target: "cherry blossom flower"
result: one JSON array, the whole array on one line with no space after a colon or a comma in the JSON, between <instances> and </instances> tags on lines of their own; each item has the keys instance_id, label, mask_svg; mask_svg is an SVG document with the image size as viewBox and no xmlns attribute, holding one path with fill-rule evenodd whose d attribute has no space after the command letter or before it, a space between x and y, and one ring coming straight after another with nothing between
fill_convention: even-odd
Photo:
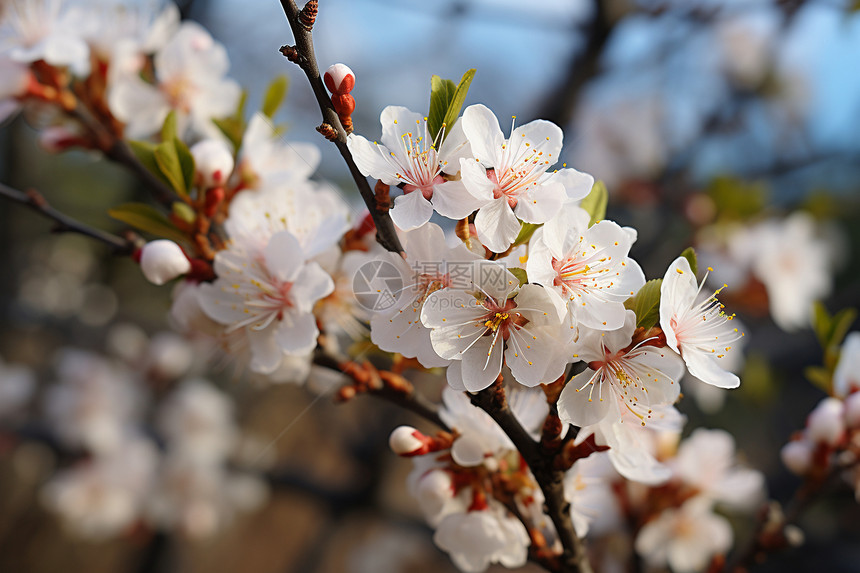
<instances>
[{"instance_id":1,"label":"cherry blossom flower","mask_svg":"<svg viewBox=\"0 0 860 573\"><path fill-rule=\"evenodd\" d=\"M665 334L668 346L681 355L690 373L704 382L722 388L734 388L739 386L740 380L736 375L726 370L721 362L732 349L732 345L744 335L731 323L734 317L725 313L716 297L720 290L710 296L700 297L705 280L699 285L686 257L679 257L669 265L661 286L660 311L660 324Z\"/></svg>"},{"instance_id":2,"label":"cherry blossom flower","mask_svg":"<svg viewBox=\"0 0 860 573\"><path fill-rule=\"evenodd\" d=\"M299 180L304 180L315 171L320 161L320 152L318 147L309 143L288 142L281 136L277 134L271 122L262 113L255 113L249 122L243 138L236 173L239 179L236 183L246 188L258 189L276 186Z\"/></svg>"},{"instance_id":3,"label":"cherry blossom flower","mask_svg":"<svg viewBox=\"0 0 860 573\"><path fill-rule=\"evenodd\" d=\"M568 168L547 173L548 169L558 161L564 135L559 127L549 121L537 120L513 129L509 138L505 139L495 114L484 106L479 104L468 107L463 113L462 128L470 144L474 160L463 158L461 162L462 181L471 194L482 203L474 221L478 236L486 247L494 252L502 252L508 249L521 229L518 218L530 223L545 223L554 216L565 201L581 199L590 192L593 182L590 176Z\"/></svg>"},{"instance_id":4,"label":"cherry blossom flower","mask_svg":"<svg viewBox=\"0 0 860 573\"><path fill-rule=\"evenodd\" d=\"M286 230L273 235L259 256L249 256L246 251L238 247L218 252L213 265L218 278L214 283L201 285L200 302L203 310L214 320L228 326L230 330L243 329L247 335L252 354L251 369L264 374L274 372L281 364L285 355L299 356L309 353L316 345L316 340L319 333L312 310L315 303L332 292L335 287L331 278L316 262L307 262L299 240Z\"/></svg>"},{"instance_id":5,"label":"cherry blossom flower","mask_svg":"<svg viewBox=\"0 0 860 573\"><path fill-rule=\"evenodd\" d=\"M577 536L584 537L589 533L593 521L604 520L603 529L613 518L618 519L618 508L616 498L606 477L606 461L609 457L604 453L594 453L583 459L577 460L571 468L565 473L564 484L564 492L565 500L571 504L571 517Z\"/></svg>"},{"instance_id":6,"label":"cherry blossom flower","mask_svg":"<svg viewBox=\"0 0 860 573\"><path fill-rule=\"evenodd\" d=\"M28 64L41 60L53 66L68 67L77 75L85 75L89 70L89 48L81 37L70 16L67 4L64 0L12 0L4 6L3 19L0 23L0 50L8 55L13 61Z\"/></svg>"},{"instance_id":7,"label":"cherry blossom flower","mask_svg":"<svg viewBox=\"0 0 860 573\"><path fill-rule=\"evenodd\" d=\"M726 519L713 513L710 501L704 498L698 497L688 500L678 509L671 508L663 511L658 518L644 525L637 536L634 549L652 566L659 567L668 565L675 573L693 573L705 570L712 557L730 550L733 538L731 526Z\"/></svg>"},{"instance_id":8,"label":"cherry blossom flower","mask_svg":"<svg viewBox=\"0 0 860 573\"><path fill-rule=\"evenodd\" d=\"M587 363L589 367L569 381L563 390L558 401L559 414L562 420L581 427L595 424L608 417L612 420L619 420L623 412L628 411L641 420L642 425L651 418L654 406L673 404L678 397L680 390L677 382L684 373L683 364L675 354L666 349L649 345L647 340L631 346L632 336L635 329L636 317L632 311L628 311L623 328L606 332L586 330L581 333L574 357Z\"/></svg>"},{"instance_id":9,"label":"cherry blossom flower","mask_svg":"<svg viewBox=\"0 0 860 573\"><path fill-rule=\"evenodd\" d=\"M457 122L437 150L437 141L432 141L428 133L427 120L404 107L388 106L383 111L380 118L382 126L381 143L372 143L363 137L350 133L347 143L362 174L376 178L389 185L403 185L404 194L396 198L390 213L392 220L400 229L409 230L419 227L429 221L434 209L445 217L459 219L466 217L483 204L466 190L461 181L446 181L442 174L453 174L460 170L459 158L468 156L469 150L461 122Z\"/></svg>"},{"instance_id":10,"label":"cherry blossom flower","mask_svg":"<svg viewBox=\"0 0 860 573\"><path fill-rule=\"evenodd\" d=\"M732 435L722 430L710 430L699 428L682 442L673 461L676 474L685 484L695 487L700 494L714 501L728 505L735 509L753 511L764 498L764 476L758 471L738 466L735 459L735 444Z\"/></svg>"},{"instance_id":11,"label":"cherry blossom flower","mask_svg":"<svg viewBox=\"0 0 860 573\"><path fill-rule=\"evenodd\" d=\"M495 381L502 369L503 358L517 381L529 387L561 376L566 360L558 356L558 334L564 314L564 303L555 291L533 284L520 285L516 277L499 264L486 261L473 262L469 291L450 288L433 292L425 301L421 313L421 322L432 330L430 335L433 348L440 357L455 361L448 369L448 382L452 387L475 392L487 387Z\"/></svg>"},{"instance_id":12,"label":"cherry blossom flower","mask_svg":"<svg viewBox=\"0 0 860 573\"><path fill-rule=\"evenodd\" d=\"M491 563L498 563L509 568L522 567L527 561L530 539L527 531L518 519L508 514L506 509L496 500L490 500L490 507L486 510L463 513L453 513L445 517L439 524L433 538L435 543L449 554L455 565L462 571L469 573L484 571Z\"/></svg>"},{"instance_id":13,"label":"cherry blossom flower","mask_svg":"<svg viewBox=\"0 0 860 573\"><path fill-rule=\"evenodd\" d=\"M230 397L203 380L184 381L178 389L171 393L159 409L158 423L160 431L168 442L171 450L177 454L204 462L220 462L225 460L236 444L237 430L233 421L233 404Z\"/></svg>"},{"instance_id":14,"label":"cherry blossom flower","mask_svg":"<svg viewBox=\"0 0 860 573\"><path fill-rule=\"evenodd\" d=\"M36 387L36 382L34 374L29 368L23 366L6 364L0 358L0 421L12 418L25 408L32 397Z\"/></svg>"},{"instance_id":15,"label":"cherry blossom flower","mask_svg":"<svg viewBox=\"0 0 860 573\"><path fill-rule=\"evenodd\" d=\"M196 173L195 174L196 182L205 189L220 186L225 184L233 171L234 163L233 155L224 141L215 139L205 139L198 142L191 147L190 151L194 159Z\"/></svg>"},{"instance_id":16,"label":"cherry blossom flower","mask_svg":"<svg viewBox=\"0 0 860 573\"><path fill-rule=\"evenodd\" d=\"M468 279L461 276L463 270L471 272L472 262L477 258L461 243L449 248L441 228L433 223L428 223L402 235L402 242L406 255L405 259L395 254L386 254L383 259L397 268L403 286L400 292L395 293L395 302L390 308L373 313L371 320L371 340L382 350L401 353L405 357L416 357L424 367L446 367L451 361L436 354L431 343L430 330L422 324L420 317L423 306L428 297L435 291L453 286L467 286Z\"/></svg>"},{"instance_id":17,"label":"cherry blossom flower","mask_svg":"<svg viewBox=\"0 0 860 573\"><path fill-rule=\"evenodd\" d=\"M4 121L18 111L21 105L19 98L25 94L27 90L30 78L30 73L26 65L16 62L1 54L0 55L0 122Z\"/></svg>"},{"instance_id":18,"label":"cherry blossom flower","mask_svg":"<svg viewBox=\"0 0 860 573\"><path fill-rule=\"evenodd\" d=\"M214 40L206 30L194 22L184 22L179 30L154 57L156 85L147 83L136 73L125 73L115 79L108 94L109 105L114 115L126 124L126 135L130 138L143 138L158 132L170 110L176 110L181 135L190 126L196 134L218 138L222 136L211 119L227 116L234 111L240 96L240 87L234 80L225 77L229 64L226 49Z\"/></svg>"},{"instance_id":19,"label":"cherry blossom flower","mask_svg":"<svg viewBox=\"0 0 860 573\"><path fill-rule=\"evenodd\" d=\"M852 332L847 335L842 345L837 365L834 372L833 381L833 390L835 395L843 397L860 390L860 332Z\"/></svg>"},{"instance_id":20,"label":"cherry blossom flower","mask_svg":"<svg viewBox=\"0 0 860 573\"><path fill-rule=\"evenodd\" d=\"M558 214L537 231L531 239L527 267L529 280L556 290L567 302L570 335L575 337L578 322L591 329L614 330L623 327L626 314L623 302L637 292L645 283L645 278L638 264L627 256L636 235L609 221L601 221L589 227L590 214L575 205L569 204L562 207Z\"/></svg>"}]
</instances>

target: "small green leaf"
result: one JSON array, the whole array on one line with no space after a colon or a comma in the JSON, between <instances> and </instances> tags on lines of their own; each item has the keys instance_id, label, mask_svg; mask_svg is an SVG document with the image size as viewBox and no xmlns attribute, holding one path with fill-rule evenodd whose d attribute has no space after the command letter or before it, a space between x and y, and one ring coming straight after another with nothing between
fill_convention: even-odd
<instances>
[{"instance_id":1,"label":"small green leaf","mask_svg":"<svg viewBox=\"0 0 860 573\"><path fill-rule=\"evenodd\" d=\"M245 125L244 116L247 98L247 91L243 90L236 109L233 115L223 118L213 118L212 121L234 146L234 152L238 151L241 146L245 129Z\"/></svg>"},{"instance_id":2,"label":"small green leaf","mask_svg":"<svg viewBox=\"0 0 860 573\"><path fill-rule=\"evenodd\" d=\"M142 164L151 172L166 183L168 182L162 173L155 158L154 153L156 145L148 142L140 141L128 141L127 144L137 159Z\"/></svg>"},{"instance_id":3,"label":"small green leaf","mask_svg":"<svg viewBox=\"0 0 860 573\"><path fill-rule=\"evenodd\" d=\"M605 184L601 181L596 181L590 193L581 202L580 207L587 211L590 216L589 226L593 225L599 221L605 218L608 201L608 192Z\"/></svg>"},{"instance_id":4,"label":"small green leaf","mask_svg":"<svg viewBox=\"0 0 860 573\"><path fill-rule=\"evenodd\" d=\"M194 185L195 171L195 163L194 158L186 144L178 138L174 138L174 143L181 169L185 187L188 190L192 189Z\"/></svg>"},{"instance_id":5,"label":"small green leaf","mask_svg":"<svg viewBox=\"0 0 860 573\"><path fill-rule=\"evenodd\" d=\"M108 213L111 217L139 230L163 238L169 239L179 243L187 243L187 237L163 214L152 206L141 203L129 203L109 209Z\"/></svg>"},{"instance_id":6,"label":"small green leaf","mask_svg":"<svg viewBox=\"0 0 860 573\"><path fill-rule=\"evenodd\" d=\"M269 85L265 94L261 111L266 116L271 119L280 107L286 95L288 87L288 81L287 77L282 75L274 79Z\"/></svg>"},{"instance_id":7,"label":"small green leaf","mask_svg":"<svg viewBox=\"0 0 860 573\"><path fill-rule=\"evenodd\" d=\"M171 141L178 136L176 114L175 110L171 110L166 117L161 130L161 138L162 142Z\"/></svg>"},{"instance_id":8,"label":"small green leaf","mask_svg":"<svg viewBox=\"0 0 860 573\"><path fill-rule=\"evenodd\" d=\"M654 279L649 281L641 288L637 294L627 300L624 304L626 308L635 312L637 320L637 327L651 328L656 325L659 320L660 289L662 284L662 279Z\"/></svg>"},{"instance_id":9,"label":"small green leaf","mask_svg":"<svg viewBox=\"0 0 860 573\"><path fill-rule=\"evenodd\" d=\"M832 374L830 370L824 367L816 366L809 366L804 369L804 373L807 379L820 389L830 394L832 383Z\"/></svg>"},{"instance_id":10,"label":"small green leaf","mask_svg":"<svg viewBox=\"0 0 860 573\"><path fill-rule=\"evenodd\" d=\"M829 346L834 347L840 346L851 327L857 317L857 309L853 308L844 308L838 312L832 317L829 340Z\"/></svg>"},{"instance_id":11,"label":"small green leaf","mask_svg":"<svg viewBox=\"0 0 860 573\"><path fill-rule=\"evenodd\" d=\"M518 267L508 268L508 270L518 279L520 286L528 283L528 279L527 275L526 270Z\"/></svg>"},{"instance_id":12,"label":"small green leaf","mask_svg":"<svg viewBox=\"0 0 860 573\"><path fill-rule=\"evenodd\" d=\"M822 348L826 348L828 344L829 336L831 326L831 316L821 302L817 301L813 303L813 316L812 325L815 333Z\"/></svg>"},{"instance_id":13,"label":"small green leaf","mask_svg":"<svg viewBox=\"0 0 860 573\"><path fill-rule=\"evenodd\" d=\"M531 223L523 222L521 228L521 229L514 242L513 247L519 246L528 242L537 229L541 227L544 224L535 224Z\"/></svg>"},{"instance_id":14,"label":"small green leaf","mask_svg":"<svg viewBox=\"0 0 860 573\"><path fill-rule=\"evenodd\" d=\"M686 258L689 264L692 271L693 275L697 275L698 273L697 255L693 247L689 247L681 253L682 257Z\"/></svg>"},{"instance_id":15,"label":"small green leaf","mask_svg":"<svg viewBox=\"0 0 860 573\"><path fill-rule=\"evenodd\" d=\"M197 216L194 210L186 203L179 201L177 201L172 204L172 208L171 210L173 215L183 221L189 224L193 224L195 221Z\"/></svg>"},{"instance_id":16,"label":"small green leaf","mask_svg":"<svg viewBox=\"0 0 860 573\"><path fill-rule=\"evenodd\" d=\"M175 144L175 140L170 140L162 143L156 146L154 152L154 156L160 170L171 186L178 194L183 196L187 195L187 190L183 168L179 158L178 152Z\"/></svg>"},{"instance_id":17,"label":"small green leaf","mask_svg":"<svg viewBox=\"0 0 860 573\"><path fill-rule=\"evenodd\" d=\"M435 75L431 79L431 88L430 111L428 115L428 129L431 139L435 142L444 125L445 130L438 143L439 147L452 129L458 119L476 70L471 68L464 75L456 86L452 80L443 79Z\"/></svg>"}]
</instances>

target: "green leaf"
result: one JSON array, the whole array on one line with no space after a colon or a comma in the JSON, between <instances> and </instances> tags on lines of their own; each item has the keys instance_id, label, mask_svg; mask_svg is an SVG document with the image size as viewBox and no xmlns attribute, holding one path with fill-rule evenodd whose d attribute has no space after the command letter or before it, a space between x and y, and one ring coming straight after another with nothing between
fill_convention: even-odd
<instances>
[{"instance_id":1,"label":"green leaf","mask_svg":"<svg viewBox=\"0 0 860 573\"><path fill-rule=\"evenodd\" d=\"M172 215L189 224L193 224L197 217L195 211L186 203L179 201L177 201L172 204Z\"/></svg>"},{"instance_id":2,"label":"green leaf","mask_svg":"<svg viewBox=\"0 0 860 573\"><path fill-rule=\"evenodd\" d=\"M171 141L178 137L176 113L175 110L171 110L166 117L161 130L161 138L162 142Z\"/></svg>"},{"instance_id":3,"label":"green leaf","mask_svg":"<svg viewBox=\"0 0 860 573\"><path fill-rule=\"evenodd\" d=\"M605 184L601 181L596 181L593 186L591 192L581 202L580 207L587 211L591 217L590 218L589 226L593 225L599 221L605 218L608 201L608 192Z\"/></svg>"},{"instance_id":4,"label":"green leaf","mask_svg":"<svg viewBox=\"0 0 860 573\"><path fill-rule=\"evenodd\" d=\"M111 217L139 230L163 238L169 239L179 243L187 243L187 237L171 223L168 218L152 206L142 203L129 203L109 209L108 213Z\"/></svg>"},{"instance_id":5,"label":"green leaf","mask_svg":"<svg viewBox=\"0 0 860 573\"><path fill-rule=\"evenodd\" d=\"M851 327L857 317L857 309L853 308L845 308L836 313L833 317L831 323L829 342L830 347L840 346Z\"/></svg>"},{"instance_id":6,"label":"green leaf","mask_svg":"<svg viewBox=\"0 0 860 573\"><path fill-rule=\"evenodd\" d=\"M212 121L234 146L234 152L239 150L241 146L245 129L245 125L244 116L247 98L247 91L243 90L236 109L233 115L223 118L213 118Z\"/></svg>"},{"instance_id":7,"label":"green leaf","mask_svg":"<svg viewBox=\"0 0 860 573\"><path fill-rule=\"evenodd\" d=\"M431 79L431 89L430 110L428 116L428 129L431 139L435 142L444 125L445 130L438 142L439 147L452 129L458 119L476 70L471 68L464 75L456 86L452 80L443 79L435 74Z\"/></svg>"},{"instance_id":8,"label":"green leaf","mask_svg":"<svg viewBox=\"0 0 860 573\"><path fill-rule=\"evenodd\" d=\"M274 79L269 85L264 96L262 108L261 110L263 114L271 119L280 107L286 95L288 87L288 81L287 77L282 75Z\"/></svg>"},{"instance_id":9,"label":"green leaf","mask_svg":"<svg viewBox=\"0 0 860 573\"><path fill-rule=\"evenodd\" d=\"M697 255L693 247L689 247L681 253L682 257L686 258L689 264L692 271L693 275L697 275L698 273Z\"/></svg>"},{"instance_id":10,"label":"green leaf","mask_svg":"<svg viewBox=\"0 0 860 573\"><path fill-rule=\"evenodd\" d=\"M508 270L515 276L516 276L519 281L520 286L525 285L528 281L526 270L518 267L508 268Z\"/></svg>"},{"instance_id":11,"label":"green leaf","mask_svg":"<svg viewBox=\"0 0 860 573\"><path fill-rule=\"evenodd\" d=\"M178 138L173 139L182 174L186 189L189 190L193 188L195 175L195 163L194 158L186 144Z\"/></svg>"},{"instance_id":12,"label":"green leaf","mask_svg":"<svg viewBox=\"0 0 860 573\"><path fill-rule=\"evenodd\" d=\"M826 348L828 343L830 329L831 319L830 315L824 306L821 302L817 301L813 303L813 318L812 325L815 333L822 348Z\"/></svg>"},{"instance_id":13,"label":"green leaf","mask_svg":"<svg viewBox=\"0 0 860 573\"><path fill-rule=\"evenodd\" d=\"M764 184L756 182L750 182L729 176L716 177L710 184L708 192L715 204L719 214L723 217L736 220L743 220L748 219L760 213L768 203L768 189Z\"/></svg>"},{"instance_id":14,"label":"green leaf","mask_svg":"<svg viewBox=\"0 0 860 573\"><path fill-rule=\"evenodd\" d=\"M804 369L804 373L807 379L825 392L830 393L832 384L832 373L828 368L817 366L809 366ZM743 383L747 383L745 379Z\"/></svg>"},{"instance_id":15,"label":"green leaf","mask_svg":"<svg viewBox=\"0 0 860 573\"><path fill-rule=\"evenodd\" d=\"M178 194L183 196L187 195L184 173L174 141L164 142L156 146L154 152L154 156L157 164L161 172L171 186Z\"/></svg>"},{"instance_id":16,"label":"green leaf","mask_svg":"<svg viewBox=\"0 0 860 573\"><path fill-rule=\"evenodd\" d=\"M528 242L537 229L541 227L544 224L535 224L531 223L523 222L521 228L521 229L514 242L513 247L519 246Z\"/></svg>"},{"instance_id":17,"label":"green leaf","mask_svg":"<svg viewBox=\"0 0 860 573\"><path fill-rule=\"evenodd\" d=\"M660 290L662 283L662 279L654 279L649 281L641 288L637 294L630 298L624 303L626 308L635 312L637 320L637 327L651 328L657 324L659 317Z\"/></svg>"},{"instance_id":18,"label":"green leaf","mask_svg":"<svg viewBox=\"0 0 860 573\"><path fill-rule=\"evenodd\" d=\"M140 141L127 141L129 147L139 162L145 166L148 170L167 183L169 183L163 175L155 158L154 152L157 145L148 142Z\"/></svg>"}]
</instances>

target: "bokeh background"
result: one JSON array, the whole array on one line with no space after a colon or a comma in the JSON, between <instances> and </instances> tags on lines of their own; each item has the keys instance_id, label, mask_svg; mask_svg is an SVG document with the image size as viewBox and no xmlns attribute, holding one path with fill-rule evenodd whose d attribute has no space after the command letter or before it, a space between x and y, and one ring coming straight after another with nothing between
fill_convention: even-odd
<instances>
[{"instance_id":1,"label":"bokeh background","mask_svg":"<svg viewBox=\"0 0 860 573\"><path fill-rule=\"evenodd\" d=\"M457 80L469 67L478 69L466 103L485 103L501 118L550 119L565 128L564 161L605 181L610 191L609 218L638 229L639 240L632 253L650 278L659 277L684 246L696 245L702 258L732 280L726 294L747 332L741 387L719 404L691 390L678 406L689 416L688 427L724 428L734 435L745 460L767 474L771 497L785 501L799 482L780 466L778 451L824 393L804 376L804 368L822 364L822 353L809 322L785 330L772 317L773 289L743 262L762 248L746 233L766 221L781 223L792 213L805 212L819 250L806 250L811 238L789 230L788 255L777 250L759 256L786 261L783 288L801 288L809 274L826 274L831 287L817 295L831 312L860 303L860 13L852 0L547 0L539 3L508 0L323 0L314 33L319 65L346 62L356 73L356 131L378 138L380 110L391 104L427 110L431 74ZM114 257L81 237L52 235L46 221L16 205L1 203L0 218L0 355L5 363L31 367L38 384L16 410L0 419L0 571L346 573L454 571L446 556L436 549L404 482L411 465L387 451L387 435L398 423L422 424L387 404L366 397L335 405L324 383L311 388L288 385L261 386L199 348L168 334L169 290L147 284L133 261ZM121 358L122 368L138 377L149 398L140 402L142 426L155 434L160 407L181 378L204 376L228 396L242 446L224 470L253 475L262 499L242 511L217 513L220 526L208 534L140 527L105 539L89 540L46 508L46 486L59 470L80 463L77 452L65 451L51 436L48 402L60 359L70 347ZM277 52L292 39L278 1L188 0L180 3L184 16L201 22L230 51L232 75L249 90L249 102L259 102L270 79L283 73L291 81L286 103L276 120L286 125L287 140L314 142L324 150L319 176L336 182L357 206L358 201L344 164L315 131L319 112L301 73ZM27 114L0 128L0 175L18 188L36 187L59 209L98 227L121 230L106 214L107 206L147 197L134 180L118 168L80 151L54 157L41 150L30 125L40 120ZM804 513L805 547L775 556L761 571L857 571L860 555L860 511L848 486L835 489ZM0 383L0 405L16 398ZM418 382L421 391L438 396L439 387ZM213 505L227 493L215 488Z\"/></svg>"}]
</instances>

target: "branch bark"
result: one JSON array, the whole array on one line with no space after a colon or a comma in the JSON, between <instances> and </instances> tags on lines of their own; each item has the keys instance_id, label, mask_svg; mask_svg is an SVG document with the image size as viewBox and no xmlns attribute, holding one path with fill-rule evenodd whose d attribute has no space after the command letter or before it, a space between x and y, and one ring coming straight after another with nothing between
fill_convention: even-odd
<instances>
[{"instance_id":1,"label":"branch bark","mask_svg":"<svg viewBox=\"0 0 860 573\"><path fill-rule=\"evenodd\" d=\"M321 110L324 125L330 126L337 135L332 140L346 163L363 199L369 210L377 229L377 241L386 249L393 252L402 253L403 249L395 230L393 223L387 212L380 212L376 207L375 195L366 178L357 167L346 144L347 135L334 108L321 78L314 50L312 31L301 22L299 10L294 0L279 0L283 9L295 38L298 57L296 62L306 75Z\"/></svg>"},{"instance_id":2,"label":"branch bark","mask_svg":"<svg viewBox=\"0 0 860 573\"><path fill-rule=\"evenodd\" d=\"M562 545L563 551L560 561L560 573L593 573L583 542L576 533L570 515L570 505L564 498L563 484L564 472L553 467L554 456L546 456L542 454L539 443L532 438L516 418L509 407L499 383L475 394L469 394L473 404L488 413L511 440L530 468L545 497L545 510L553 523Z\"/></svg>"},{"instance_id":3,"label":"branch bark","mask_svg":"<svg viewBox=\"0 0 860 573\"><path fill-rule=\"evenodd\" d=\"M55 232L72 232L93 238L110 246L116 254L131 254L136 246L129 240L89 226L82 223L58 211L49 205L42 195L35 191L23 192L0 183L0 196L23 205L56 223Z\"/></svg>"}]
</instances>

